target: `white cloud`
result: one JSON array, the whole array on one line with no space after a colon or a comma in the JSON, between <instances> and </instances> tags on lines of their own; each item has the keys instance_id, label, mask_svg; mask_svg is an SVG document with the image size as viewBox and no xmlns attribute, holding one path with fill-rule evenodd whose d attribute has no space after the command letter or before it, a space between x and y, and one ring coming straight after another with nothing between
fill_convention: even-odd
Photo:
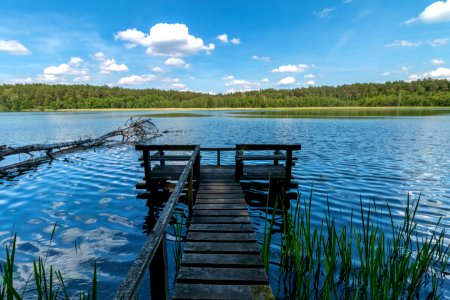
<instances>
[{"instance_id":1,"label":"white cloud","mask_svg":"<svg viewBox=\"0 0 450 300\"><path fill-rule=\"evenodd\" d=\"M439 38L441 39L436 39L428 41L427 43L434 47L444 46L444 45L448 44L449 40L448 38Z\"/></svg>"},{"instance_id":2,"label":"white cloud","mask_svg":"<svg viewBox=\"0 0 450 300\"><path fill-rule=\"evenodd\" d=\"M8 81L9 84L28 84L33 83L33 79L30 77L26 77L28 78L23 78L13 79Z\"/></svg>"},{"instance_id":3,"label":"white cloud","mask_svg":"<svg viewBox=\"0 0 450 300\"><path fill-rule=\"evenodd\" d=\"M105 59L105 56L103 52L96 52L93 56L94 59L99 60L100 60L100 61Z\"/></svg>"},{"instance_id":4,"label":"white cloud","mask_svg":"<svg viewBox=\"0 0 450 300\"><path fill-rule=\"evenodd\" d=\"M418 17L413 18L406 21L405 24L410 24L419 21L426 23L431 23L450 22L450 0L445 1L447 2L441 1L437 1L426 7L424 11L420 13Z\"/></svg>"},{"instance_id":5,"label":"white cloud","mask_svg":"<svg viewBox=\"0 0 450 300\"><path fill-rule=\"evenodd\" d=\"M428 73L424 73L423 76L423 77L432 78L450 78L450 69L448 68L440 67L435 70Z\"/></svg>"},{"instance_id":6,"label":"white cloud","mask_svg":"<svg viewBox=\"0 0 450 300\"><path fill-rule=\"evenodd\" d=\"M270 61L270 57L264 56L258 57L260 56L253 55L252 58L254 60L262 61L264 62L268 62Z\"/></svg>"},{"instance_id":7,"label":"white cloud","mask_svg":"<svg viewBox=\"0 0 450 300\"><path fill-rule=\"evenodd\" d=\"M60 77L55 76L57 75L49 74L41 74L43 75L38 75L36 79L39 81L44 82L55 82L60 79L58 78Z\"/></svg>"},{"instance_id":8,"label":"white cloud","mask_svg":"<svg viewBox=\"0 0 450 300\"><path fill-rule=\"evenodd\" d=\"M183 59L174 57L170 57L165 61L165 65L177 67L180 67L189 68L190 65L186 63Z\"/></svg>"},{"instance_id":9,"label":"white cloud","mask_svg":"<svg viewBox=\"0 0 450 300\"><path fill-rule=\"evenodd\" d=\"M180 82L180 79L178 78L173 78L165 77L167 78L163 78L159 81L166 83L176 83Z\"/></svg>"},{"instance_id":10,"label":"white cloud","mask_svg":"<svg viewBox=\"0 0 450 300\"><path fill-rule=\"evenodd\" d=\"M402 66L401 68L400 66L399 72L403 72L404 73L409 71L409 70L406 66Z\"/></svg>"},{"instance_id":11,"label":"white cloud","mask_svg":"<svg viewBox=\"0 0 450 300\"><path fill-rule=\"evenodd\" d=\"M207 47L204 43L202 39L189 34L189 28L184 24L175 24L159 23L150 28L149 34L146 34L136 29L126 29L128 30L118 32L115 36L115 40L121 40L133 44L142 46L147 48L146 54L157 56L170 56L174 57L179 56L186 56L196 54L202 51L210 52L216 47L211 42Z\"/></svg>"},{"instance_id":12,"label":"white cloud","mask_svg":"<svg viewBox=\"0 0 450 300\"><path fill-rule=\"evenodd\" d=\"M388 71L384 72L381 74L381 75L386 77L391 75L392 74Z\"/></svg>"},{"instance_id":13,"label":"white cloud","mask_svg":"<svg viewBox=\"0 0 450 300\"><path fill-rule=\"evenodd\" d=\"M84 82L92 80L90 79L92 78L88 75L83 75L81 76L76 77L72 80L75 82Z\"/></svg>"},{"instance_id":14,"label":"white cloud","mask_svg":"<svg viewBox=\"0 0 450 300\"><path fill-rule=\"evenodd\" d=\"M407 82L417 81L418 80L422 78L420 76L416 74L413 74L409 76Z\"/></svg>"},{"instance_id":15,"label":"white cloud","mask_svg":"<svg viewBox=\"0 0 450 300\"><path fill-rule=\"evenodd\" d=\"M311 86L315 85L317 83L313 80L310 80L306 82L306 85Z\"/></svg>"},{"instance_id":16,"label":"white cloud","mask_svg":"<svg viewBox=\"0 0 450 300\"><path fill-rule=\"evenodd\" d=\"M421 42L414 43L410 41L404 40L396 40L392 43L384 45L387 47L416 47L421 45Z\"/></svg>"},{"instance_id":17,"label":"white cloud","mask_svg":"<svg viewBox=\"0 0 450 300\"><path fill-rule=\"evenodd\" d=\"M3 51L13 55L28 55L32 53L23 45L22 44L15 40L0 40L0 51Z\"/></svg>"},{"instance_id":18,"label":"white cloud","mask_svg":"<svg viewBox=\"0 0 450 300\"><path fill-rule=\"evenodd\" d=\"M445 61L441 59L433 59L429 62L432 64L436 66L443 65L445 64Z\"/></svg>"},{"instance_id":19,"label":"white cloud","mask_svg":"<svg viewBox=\"0 0 450 300\"><path fill-rule=\"evenodd\" d=\"M314 16L315 15L320 18L323 19L329 16L331 12L332 12L336 9L333 7L329 7L331 8L326 8L318 12L314 12Z\"/></svg>"},{"instance_id":20,"label":"white cloud","mask_svg":"<svg viewBox=\"0 0 450 300\"><path fill-rule=\"evenodd\" d=\"M162 73L165 71L163 69L158 66L157 66L150 69L154 72Z\"/></svg>"},{"instance_id":21,"label":"white cloud","mask_svg":"<svg viewBox=\"0 0 450 300\"><path fill-rule=\"evenodd\" d=\"M60 75L67 74L69 73L71 69L69 65L67 64L61 64L58 66L50 66L44 69L44 74L49 75Z\"/></svg>"},{"instance_id":22,"label":"white cloud","mask_svg":"<svg viewBox=\"0 0 450 300\"><path fill-rule=\"evenodd\" d=\"M148 82L156 80L157 77L155 75L151 74L145 74L141 75L133 75L125 77L120 78L118 82L121 85L141 85Z\"/></svg>"},{"instance_id":23,"label":"white cloud","mask_svg":"<svg viewBox=\"0 0 450 300\"><path fill-rule=\"evenodd\" d=\"M175 83L171 84L171 87L178 89L185 89L187 88L185 84L181 83Z\"/></svg>"},{"instance_id":24,"label":"white cloud","mask_svg":"<svg viewBox=\"0 0 450 300\"><path fill-rule=\"evenodd\" d=\"M84 62L82 61L84 60L79 57L72 57L71 59L70 57L69 64L69 65L73 65L77 66L78 65L82 62Z\"/></svg>"},{"instance_id":25,"label":"white cloud","mask_svg":"<svg viewBox=\"0 0 450 300\"><path fill-rule=\"evenodd\" d=\"M241 42L239 38L232 38L230 42L235 45L239 45Z\"/></svg>"},{"instance_id":26,"label":"white cloud","mask_svg":"<svg viewBox=\"0 0 450 300\"><path fill-rule=\"evenodd\" d=\"M304 78L308 79L312 79L316 77L312 74L307 74L303 76L305 77Z\"/></svg>"},{"instance_id":27,"label":"white cloud","mask_svg":"<svg viewBox=\"0 0 450 300\"><path fill-rule=\"evenodd\" d=\"M307 68L308 70L309 66L305 64L301 64L297 65L287 65L279 66L279 67L272 70L271 72L278 73L290 72L293 73L304 72Z\"/></svg>"},{"instance_id":28,"label":"white cloud","mask_svg":"<svg viewBox=\"0 0 450 300\"><path fill-rule=\"evenodd\" d=\"M266 83L270 81L268 78L264 78L260 80L262 81L260 82L265 82Z\"/></svg>"},{"instance_id":29,"label":"white cloud","mask_svg":"<svg viewBox=\"0 0 450 300\"><path fill-rule=\"evenodd\" d=\"M260 86L260 83L246 80L236 79L232 75L222 78L228 81L224 83L226 87L227 86L232 87L226 92L229 93L240 92L253 90Z\"/></svg>"},{"instance_id":30,"label":"white cloud","mask_svg":"<svg viewBox=\"0 0 450 300\"><path fill-rule=\"evenodd\" d=\"M286 86L291 85L295 83L296 83L296 79L293 77L289 76L284 78L283 78L279 81L277 83L278 86Z\"/></svg>"},{"instance_id":31,"label":"white cloud","mask_svg":"<svg viewBox=\"0 0 450 300\"><path fill-rule=\"evenodd\" d=\"M217 39L223 43L228 43L229 41L228 39L228 35L224 33L225 34L221 34L216 37Z\"/></svg>"},{"instance_id":32,"label":"white cloud","mask_svg":"<svg viewBox=\"0 0 450 300\"><path fill-rule=\"evenodd\" d=\"M100 73L103 74L109 74L112 72L121 72L128 71L128 67L124 64L117 64L115 59L113 58L111 59L107 59L101 62L99 67L100 69Z\"/></svg>"}]
</instances>

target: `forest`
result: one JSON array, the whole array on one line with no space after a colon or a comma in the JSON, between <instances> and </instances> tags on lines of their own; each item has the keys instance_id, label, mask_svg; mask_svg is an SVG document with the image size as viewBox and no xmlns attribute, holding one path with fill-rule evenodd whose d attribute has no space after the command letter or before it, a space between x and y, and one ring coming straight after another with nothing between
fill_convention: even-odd
<instances>
[{"instance_id":1,"label":"forest","mask_svg":"<svg viewBox=\"0 0 450 300\"><path fill-rule=\"evenodd\" d=\"M450 106L450 80L441 80L426 79L410 82L399 81L382 83L360 83L337 86L326 86L289 89L268 89L227 94L210 94L194 92L183 92L171 90L145 89L129 89L117 87L86 85L8 84L0 85L0 111L49 110L74 109L133 108L257 108L280 107L328 107L351 106L373 107L390 106Z\"/></svg>"}]
</instances>

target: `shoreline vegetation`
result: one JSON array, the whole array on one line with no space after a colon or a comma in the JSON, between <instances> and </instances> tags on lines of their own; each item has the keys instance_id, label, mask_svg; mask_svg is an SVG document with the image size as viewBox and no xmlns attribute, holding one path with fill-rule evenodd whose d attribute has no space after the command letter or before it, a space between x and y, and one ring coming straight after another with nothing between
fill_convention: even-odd
<instances>
[{"instance_id":1,"label":"shoreline vegetation","mask_svg":"<svg viewBox=\"0 0 450 300\"><path fill-rule=\"evenodd\" d=\"M110 110L125 109L129 110L156 109L230 109L291 108L370 107L450 107L450 81L426 79L410 82L401 81L381 83L358 83L349 85L312 87L292 89L270 89L224 94L210 94L194 92L185 92L170 90L146 89L129 89L118 87L83 85L9 84L0 85L0 111L39 111L92 110L105 109Z\"/></svg>"}]
</instances>

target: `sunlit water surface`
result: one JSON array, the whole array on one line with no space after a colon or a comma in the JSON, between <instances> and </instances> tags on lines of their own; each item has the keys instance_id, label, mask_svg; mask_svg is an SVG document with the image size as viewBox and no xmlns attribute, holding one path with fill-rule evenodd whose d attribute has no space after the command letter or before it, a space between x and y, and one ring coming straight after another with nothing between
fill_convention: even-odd
<instances>
[{"instance_id":1,"label":"sunlit water surface","mask_svg":"<svg viewBox=\"0 0 450 300\"><path fill-rule=\"evenodd\" d=\"M332 113L308 116L288 112L210 111L174 112L141 112L37 113L0 113L0 143L15 146L33 143L50 143L97 136L120 127L130 116L145 115L151 116L159 129L174 131L152 141L165 144L200 144L205 147L233 146L237 143L300 143L303 149L297 153L299 160L292 171L299 184L301 193L306 197L313 191L312 225L319 225L324 215L327 197L331 204L331 210L338 222L349 223L352 209L358 211L361 196L366 207L370 204L385 212L389 203L396 222L401 220L409 193L412 200L422 199L418 215L419 231L424 234L431 232L439 217L445 225L450 221L448 214L450 205L450 116L447 111L414 115L345 115ZM122 146L92 150L70 154L19 175L0 180L0 259L4 259L4 249L13 231L18 233L17 282L26 282L32 270L32 260L39 256L48 256L48 263L61 270L71 290L87 289L92 275L93 262L97 260L101 298L110 298L122 281L145 239L143 227L148 208L143 200L136 199L135 183L141 180L143 174L138 161L139 155L132 146ZM260 243L264 226L265 210L253 206L250 210ZM56 221L57 227L53 241L49 248L50 235ZM173 243L169 241L169 257L173 266L172 252ZM380 219L379 224L388 231L390 224ZM223 159L232 164L234 155L230 153ZM215 158L205 155L203 160L210 162ZM275 252L280 251L276 241L272 246ZM359 225L358 220L353 220L354 224ZM270 278L277 277L275 271Z\"/></svg>"}]
</instances>

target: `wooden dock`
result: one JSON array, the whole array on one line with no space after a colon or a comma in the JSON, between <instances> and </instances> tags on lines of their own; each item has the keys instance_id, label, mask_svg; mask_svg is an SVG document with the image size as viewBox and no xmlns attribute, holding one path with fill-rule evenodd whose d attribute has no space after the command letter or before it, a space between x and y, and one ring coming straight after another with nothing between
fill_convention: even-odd
<instances>
[{"instance_id":1,"label":"wooden dock","mask_svg":"<svg viewBox=\"0 0 450 300\"><path fill-rule=\"evenodd\" d=\"M140 197L149 201L162 189L170 189L170 195L154 226L149 232L148 237L114 299L131 299L136 297L145 273L150 272L151 299L168 299L168 279L166 239L166 229L180 197L184 195L189 208L189 217L186 241L179 271L176 279L174 299L273 299L266 272L262 263L257 242L240 182L244 180L269 181L271 186L278 186L277 191L287 191L291 186L291 169L296 159L291 152L300 149L300 145L251 145L245 144L230 148L202 148L198 145L137 145L136 150L143 151L142 164L145 173L144 182L136 184L136 188L146 190ZM213 165L201 165L201 151L217 151L217 163ZM234 165L221 165L221 154L224 150L236 152ZM247 164L259 160L257 164ZM177 162L174 164L166 164L166 162ZM188 163L179 164L184 161Z\"/></svg>"},{"instance_id":2,"label":"wooden dock","mask_svg":"<svg viewBox=\"0 0 450 300\"><path fill-rule=\"evenodd\" d=\"M241 186L234 178L234 169L226 168L222 166L209 166L203 170L198 190L180 269L177 278L174 299L273 299L267 276L260 257L258 247Z\"/></svg>"}]
</instances>

